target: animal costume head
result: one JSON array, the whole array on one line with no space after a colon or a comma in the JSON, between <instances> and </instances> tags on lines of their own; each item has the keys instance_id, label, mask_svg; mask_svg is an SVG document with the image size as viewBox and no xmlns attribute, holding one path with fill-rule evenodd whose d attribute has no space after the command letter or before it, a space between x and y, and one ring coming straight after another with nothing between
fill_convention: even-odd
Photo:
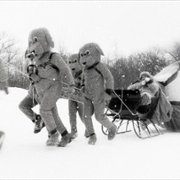
<instances>
[{"instance_id":1,"label":"animal costume head","mask_svg":"<svg viewBox=\"0 0 180 180\"><path fill-rule=\"evenodd\" d=\"M105 55L104 54L102 50L99 46L98 44L94 43L88 43L84 45L79 51L79 57L80 55L79 59L80 63L86 68L90 67L99 62L100 62L101 56L101 55Z\"/></svg>"},{"instance_id":2,"label":"animal costume head","mask_svg":"<svg viewBox=\"0 0 180 180\"><path fill-rule=\"evenodd\" d=\"M39 28L32 30L29 35L28 44L28 50L30 53L34 53L35 56L39 58L45 53L50 51L52 47L53 48L54 47L54 43L51 36L49 32L46 28Z\"/></svg>"},{"instance_id":3,"label":"animal costume head","mask_svg":"<svg viewBox=\"0 0 180 180\"><path fill-rule=\"evenodd\" d=\"M68 62L68 64L71 70L74 77L75 77L76 73L80 72L82 69L82 67L80 63L79 62L79 55L77 54L73 54L69 57Z\"/></svg>"}]
</instances>

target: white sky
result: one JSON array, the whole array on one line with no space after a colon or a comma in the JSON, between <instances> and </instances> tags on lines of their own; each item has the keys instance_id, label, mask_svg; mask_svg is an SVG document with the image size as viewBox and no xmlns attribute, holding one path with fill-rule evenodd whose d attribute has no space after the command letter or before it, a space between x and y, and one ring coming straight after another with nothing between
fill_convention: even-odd
<instances>
[{"instance_id":1,"label":"white sky","mask_svg":"<svg viewBox=\"0 0 180 180\"><path fill-rule=\"evenodd\" d=\"M136 51L141 51L156 46L165 47L170 45L176 41L180 41L180 1L101 1L25 1L0 1L0 32L5 31L17 39L18 42L23 51L26 49L28 33L34 28L46 26L49 30L55 42L55 46L57 51L61 45L67 52L76 53L83 44L90 42L95 42L99 44L103 50L106 56L118 55L128 55Z\"/></svg>"}]
</instances>

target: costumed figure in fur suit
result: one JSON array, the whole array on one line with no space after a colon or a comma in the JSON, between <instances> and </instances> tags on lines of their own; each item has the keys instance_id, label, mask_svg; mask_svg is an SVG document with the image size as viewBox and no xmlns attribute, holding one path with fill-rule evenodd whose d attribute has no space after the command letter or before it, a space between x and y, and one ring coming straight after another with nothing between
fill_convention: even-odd
<instances>
[{"instance_id":1,"label":"costumed figure in fur suit","mask_svg":"<svg viewBox=\"0 0 180 180\"><path fill-rule=\"evenodd\" d=\"M79 116L83 123L84 123L83 116L83 111L84 107L82 102L80 102L69 99L68 103L69 111L70 124L71 130L71 136L72 138L76 138L77 136L77 122L76 115L78 111ZM77 88L77 90L81 90L83 86L83 79L82 66L79 62L79 55L77 54L73 54L69 57L68 62L68 63L73 75L75 83L75 88Z\"/></svg>"},{"instance_id":2,"label":"costumed figure in fur suit","mask_svg":"<svg viewBox=\"0 0 180 180\"><path fill-rule=\"evenodd\" d=\"M84 121L86 128L87 132L87 136L89 137L88 143L91 144L95 144L97 140L92 121L92 116L94 112L95 116L95 117L98 122L108 129L108 139L110 140L114 138L116 134L117 129L115 125L110 121L104 113L106 103L109 103L114 87L114 80L112 75L108 68L104 64L100 62L101 60L101 55L104 55L103 52L99 46L95 43L88 43L83 46L79 51L79 60L82 66L83 66L84 84L84 94L85 98L84 103Z\"/></svg>"},{"instance_id":3,"label":"costumed figure in fur suit","mask_svg":"<svg viewBox=\"0 0 180 180\"><path fill-rule=\"evenodd\" d=\"M69 86L74 84L73 75L72 77L71 71L68 66L60 56L58 53L53 53L50 49L54 47L54 43L47 29L45 28L39 28L31 31L29 35L28 46L28 52L31 54L27 55L32 59L33 63L27 67L27 72L31 81L31 87L28 96L32 96L34 100L34 95L36 96L35 99L40 106L40 115L45 125L48 132L48 139L46 143L49 146L53 145L64 146L71 141L71 137L66 128L59 117L57 108L56 103L59 98L63 96L64 92L63 91L63 85L69 85L68 88L69 91L73 92L73 89ZM21 103L19 107L28 117L34 118L32 111L33 110L28 107L32 107L32 102L25 98ZM60 133L62 137L60 143L58 139L59 133Z\"/></svg>"}]
</instances>

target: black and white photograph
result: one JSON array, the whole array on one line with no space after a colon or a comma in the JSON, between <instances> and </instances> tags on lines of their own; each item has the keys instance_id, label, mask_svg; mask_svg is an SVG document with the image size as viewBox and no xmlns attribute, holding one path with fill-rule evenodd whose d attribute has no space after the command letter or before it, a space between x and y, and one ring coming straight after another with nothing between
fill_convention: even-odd
<instances>
[{"instance_id":1,"label":"black and white photograph","mask_svg":"<svg viewBox=\"0 0 180 180\"><path fill-rule=\"evenodd\" d=\"M175 1L109 0L67 0L38 1L32 0L27 1L17 0L6 1L2 0L0 4L0 180L13 179L25 180L40 179L119 179L180 179L179 167L180 159L180 28L180 1Z\"/></svg>"}]
</instances>

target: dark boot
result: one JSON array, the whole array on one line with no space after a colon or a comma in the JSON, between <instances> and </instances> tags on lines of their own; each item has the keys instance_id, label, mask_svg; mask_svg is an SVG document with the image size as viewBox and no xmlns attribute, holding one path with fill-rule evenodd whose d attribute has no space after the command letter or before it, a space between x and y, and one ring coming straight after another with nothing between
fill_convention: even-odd
<instances>
[{"instance_id":1,"label":"dark boot","mask_svg":"<svg viewBox=\"0 0 180 180\"><path fill-rule=\"evenodd\" d=\"M39 133L44 126L45 128L45 123L43 121L40 115L36 115L35 118L35 120L33 122L35 123L34 132L35 133Z\"/></svg>"}]
</instances>

